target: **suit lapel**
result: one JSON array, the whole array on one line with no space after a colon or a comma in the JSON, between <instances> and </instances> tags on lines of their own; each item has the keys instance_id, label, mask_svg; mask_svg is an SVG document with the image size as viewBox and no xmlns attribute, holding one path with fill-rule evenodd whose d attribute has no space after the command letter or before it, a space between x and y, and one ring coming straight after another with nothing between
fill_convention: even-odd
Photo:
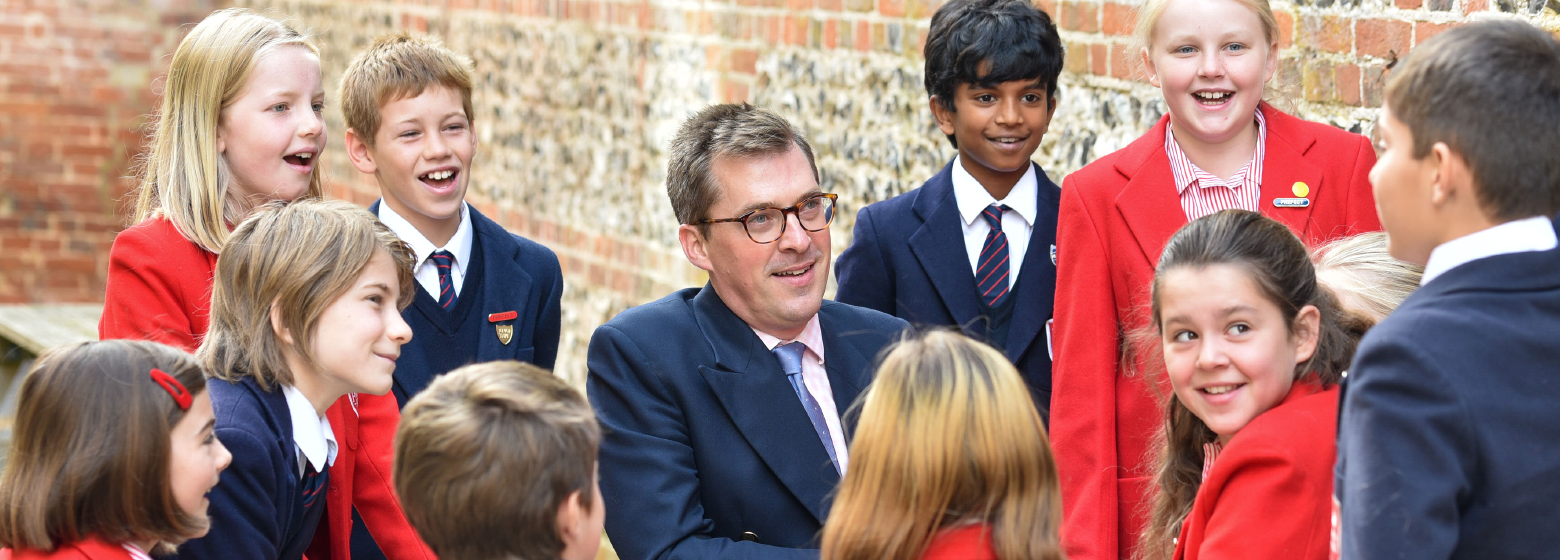
<instances>
[{"instance_id":1,"label":"suit lapel","mask_svg":"<svg viewBox=\"0 0 1560 560\"><path fill-rule=\"evenodd\" d=\"M861 393L870 383L872 371L872 356L864 355L857 345L850 343L851 337L840 325L842 319L835 316L834 309L837 305L833 302L825 301L820 311L820 322L825 350L825 366L830 382L831 390L844 433L842 437L848 445L854 432L854 423L847 413Z\"/></svg>"},{"instance_id":2,"label":"suit lapel","mask_svg":"<svg viewBox=\"0 0 1560 560\"><path fill-rule=\"evenodd\" d=\"M922 226L908 238L910 249L927 274L944 305L959 326L971 326L979 315L979 302L976 296L977 291L964 242L963 228L952 186L951 162L923 188L913 208L915 212L923 221Z\"/></svg>"},{"instance_id":3,"label":"suit lapel","mask_svg":"<svg viewBox=\"0 0 1560 560\"><path fill-rule=\"evenodd\" d=\"M1285 224L1302 240L1309 240L1308 233L1327 234L1332 232L1308 232L1312 206L1280 208L1274 205L1274 200L1280 198L1299 198L1294 190L1299 183L1304 183L1309 191L1304 198L1314 202L1319 197L1321 190L1331 186L1322 184L1323 173L1304 159L1304 155L1317 140L1300 127L1294 126L1293 117L1282 114L1264 103L1263 108L1268 130L1258 211Z\"/></svg>"},{"instance_id":4,"label":"suit lapel","mask_svg":"<svg viewBox=\"0 0 1560 560\"><path fill-rule=\"evenodd\" d=\"M532 291L533 277L517 262L519 247L507 231L484 216L473 207L470 210L474 237L478 237L483 261L483 309L474 309L472 313L479 313L481 322L477 353L478 362L514 358L521 343L513 342L506 345L497 337L497 325L488 321L487 315L513 311L525 316L530 310L525 309L525 296ZM520 324L518 319L498 322L516 327Z\"/></svg>"},{"instance_id":5,"label":"suit lapel","mask_svg":"<svg viewBox=\"0 0 1560 560\"><path fill-rule=\"evenodd\" d=\"M715 366L699 366L700 372L747 443L794 496L822 523L825 517L827 499L839 478L801 403L775 358L751 329L728 309L708 283L693 300L694 315L716 356ZM826 346L826 354L833 351L833 346Z\"/></svg>"},{"instance_id":6,"label":"suit lapel","mask_svg":"<svg viewBox=\"0 0 1560 560\"><path fill-rule=\"evenodd\" d=\"M1016 363L1052 315L1056 269L1049 255L1054 238L1060 190L1036 164L1037 202L1036 222L1032 224L1031 235L1014 291L1017 297L1006 343L1008 359ZM1032 286L1053 286L1051 290L1037 289Z\"/></svg>"},{"instance_id":7,"label":"suit lapel","mask_svg":"<svg viewBox=\"0 0 1560 560\"><path fill-rule=\"evenodd\" d=\"M1150 265L1156 265L1168 241L1176 231L1187 223L1185 212L1181 207L1168 157L1163 149L1168 119L1167 115L1151 130L1127 148L1128 152L1117 160L1115 169L1130 180L1114 203Z\"/></svg>"}]
</instances>

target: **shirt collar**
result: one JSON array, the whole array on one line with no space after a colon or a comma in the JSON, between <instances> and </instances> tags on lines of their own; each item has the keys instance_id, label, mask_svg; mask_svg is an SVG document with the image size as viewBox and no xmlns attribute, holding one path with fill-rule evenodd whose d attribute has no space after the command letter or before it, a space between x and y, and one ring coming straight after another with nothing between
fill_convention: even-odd
<instances>
[{"instance_id":1,"label":"shirt collar","mask_svg":"<svg viewBox=\"0 0 1560 560\"><path fill-rule=\"evenodd\" d=\"M456 232L443 247L436 247L408 221L397 213L381 199L379 207L379 219L385 225L398 237L412 248L416 260L413 266L414 270L427 260L434 251L442 249L453 253L455 260L455 266L463 270L470 258L473 241L473 231L471 224L469 205L463 202L461 208L460 223Z\"/></svg>"},{"instance_id":2,"label":"shirt collar","mask_svg":"<svg viewBox=\"0 0 1560 560\"><path fill-rule=\"evenodd\" d=\"M334 462L337 452L337 443L328 419L319 415L305 396L292 385L283 385L282 390L285 397L291 417L293 430L293 439L297 448L315 469L316 472L323 472Z\"/></svg>"},{"instance_id":3,"label":"shirt collar","mask_svg":"<svg viewBox=\"0 0 1560 560\"><path fill-rule=\"evenodd\" d=\"M1173 124L1166 122L1166 150L1170 160L1173 176L1178 193L1184 193L1185 189L1198 181L1199 174L1213 176L1190 162L1173 134ZM1266 137L1265 120L1260 103L1254 114L1254 119L1257 125L1258 133L1257 146L1250 161L1225 184L1238 186L1255 178L1260 185L1262 160L1256 156L1262 152Z\"/></svg>"},{"instance_id":4,"label":"shirt collar","mask_svg":"<svg viewBox=\"0 0 1560 560\"><path fill-rule=\"evenodd\" d=\"M1425 285L1451 269L1474 260L1510 253L1551 250L1557 246L1557 238L1552 221L1543 215L1505 223L1446 242L1433 249L1425 266L1420 285Z\"/></svg>"},{"instance_id":5,"label":"shirt collar","mask_svg":"<svg viewBox=\"0 0 1560 560\"><path fill-rule=\"evenodd\" d=\"M1000 204L1008 206L1010 211L1017 212L1031 227L1035 222L1038 207L1037 194L1038 190L1035 166L1030 164L1025 173L1002 201L995 200L979 181L964 168L961 157L956 156L952 166L952 181L957 208L966 225L972 225L979 219L983 210L993 204Z\"/></svg>"},{"instance_id":6,"label":"shirt collar","mask_svg":"<svg viewBox=\"0 0 1560 560\"><path fill-rule=\"evenodd\" d=\"M822 342L821 327L816 313L807 323L803 330L794 340L784 340L749 326L765 345L767 349L772 351L782 343L800 342L817 357L818 363L822 364L824 360L824 346Z\"/></svg>"}]
</instances>

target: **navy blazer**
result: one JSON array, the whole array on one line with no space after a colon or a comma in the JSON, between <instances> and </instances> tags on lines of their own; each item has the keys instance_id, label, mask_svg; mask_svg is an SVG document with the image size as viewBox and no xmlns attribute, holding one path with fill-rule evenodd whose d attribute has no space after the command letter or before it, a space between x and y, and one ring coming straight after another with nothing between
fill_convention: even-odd
<instances>
[{"instance_id":1,"label":"navy blazer","mask_svg":"<svg viewBox=\"0 0 1560 560\"><path fill-rule=\"evenodd\" d=\"M953 161L919 188L859 210L855 224L853 244L841 254L836 265L837 301L883 311L918 326L958 325L979 340L985 325L979 321L980 305L969 261L951 177ZM1053 314L1056 272L1053 254L1061 189L1035 164L1038 211L1017 285L1011 290L1016 296L1005 353L1020 371L1043 418L1048 424L1052 366L1046 324Z\"/></svg>"},{"instance_id":2,"label":"navy blazer","mask_svg":"<svg viewBox=\"0 0 1560 560\"><path fill-rule=\"evenodd\" d=\"M473 259L482 258L482 309L472 309L473 320L487 322L490 314L516 310L518 318L504 322L515 326L510 344L503 344L485 323L474 355L466 363L477 363L500 360L517 360L531 363L550 370L555 365L560 337L561 311L560 302L564 284L558 259L549 248L509 232L468 204L476 244L481 250L480 254L473 252ZM428 354L443 351L431 345L434 337L419 337L415 327L412 341L402 346L396 365L393 390L400 405L404 404L445 371L436 371L429 365ZM416 306L407 306L402 315L425 313ZM380 200L368 208L377 217ZM411 325L427 324L431 321L409 321Z\"/></svg>"},{"instance_id":3,"label":"navy blazer","mask_svg":"<svg viewBox=\"0 0 1560 560\"><path fill-rule=\"evenodd\" d=\"M1422 287L1364 337L1350 371L1342 399L1335 491L1341 503L1342 559L1408 558L1417 559L1553 559L1560 550L1560 357L1560 249L1493 256L1459 265Z\"/></svg>"},{"instance_id":4,"label":"navy blazer","mask_svg":"<svg viewBox=\"0 0 1560 560\"><path fill-rule=\"evenodd\" d=\"M298 457L288 405L280 387L264 392L251 377L236 383L210 378L206 384L216 416L215 436L232 453L232 460L209 495L208 515L212 524L206 536L186 542L178 548L178 557L184 559L220 559L293 560L302 558L325 509L324 500L319 499L307 515L303 515Z\"/></svg>"},{"instance_id":5,"label":"navy blazer","mask_svg":"<svg viewBox=\"0 0 1560 560\"><path fill-rule=\"evenodd\" d=\"M684 558L817 559L820 533L839 477L778 361L746 323L728 309L711 286L681 290L657 301L625 311L595 331L589 344L587 392L604 429L600 455L600 483L606 506L606 530L624 560ZM907 327L904 321L873 311L824 300L819 315L825 348L825 367L841 417L869 383L877 353ZM845 424L847 438L854 425Z\"/></svg>"}]
</instances>

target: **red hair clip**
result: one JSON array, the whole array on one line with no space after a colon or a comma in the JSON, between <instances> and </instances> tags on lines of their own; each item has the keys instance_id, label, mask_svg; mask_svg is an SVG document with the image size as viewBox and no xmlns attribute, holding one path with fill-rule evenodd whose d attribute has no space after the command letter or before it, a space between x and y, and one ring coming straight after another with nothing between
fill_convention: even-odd
<instances>
[{"instance_id":1,"label":"red hair clip","mask_svg":"<svg viewBox=\"0 0 1560 560\"><path fill-rule=\"evenodd\" d=\"M150 375L152 379L168 392L182 411L188 411L193 401L193 397L189 391L175 378L159 369L154 368L150 370Z\"/></svg>"}]
</instances>

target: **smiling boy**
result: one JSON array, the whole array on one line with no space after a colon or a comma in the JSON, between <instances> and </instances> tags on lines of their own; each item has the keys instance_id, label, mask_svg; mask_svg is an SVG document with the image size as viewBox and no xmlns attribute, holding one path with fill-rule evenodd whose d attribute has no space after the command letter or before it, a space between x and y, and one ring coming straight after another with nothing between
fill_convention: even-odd
<instances>
[{"instance_id":1,"label":"smiling boy","mask_svg":"<svg viewBox=\"0 0 1560 560\"><path fill-rule=\"evenodd\" d=\"M1046 326L1052 313L1055 284L1055 238L1060 190L1031 159L1040 144L1056 108L1057 82L1065 55L1055 26L1047 14L1023 0L955 0L943 5L933 16L925 50L925 80L931 111L938 125L957 151L956 157L922 187L861 209L854 227L854 243L837 259L838 301L890 313L919 326L957 325L967 334L1004 351L1022 373L1043 418L1049 419L1051 360Z\"/></svg>"},{"instance_id":2,"label":"smiling boy","mask_svg":"<svg viewBox=\"0 0 1560 560\"><path fill-rule=\"evenodd\" d=\"M1469 24L1446 32L1416 47L1394 71L1386 87L1379 128L1383 153L1369 176L1392 256L1425 265L1422 286L1362 340L1342 397L1335 490L1340 506L1334 552L1345 558L1547 558L1560 548L1554 504L1560 503L1560 431L1560 384L1555 376L1560 359L1560 260L1554 216L1560 207L1560 42L1540 29L1518 20Z\"/></svg>"},{"instance_id":3,"label":"smiling boy","mask_svg":"<svg viewBox=\"0 0 1560 560\"><path fill-rule=\"evenodd\" d=\"M539 244L508 232L465 202L478 138L473 130L472 73L470 60L449 50L435 39L402 33L379 38L353 61L342 77L340 97L346 122L346 150L355 169L373 176L383 196L369 210L414 250L413 272L418 288L414 301L402 314L415 333L414 342L403 346L395 367L393 392L400 407L438 376L468 363L515 359L551 369L557 354L560 324L561 269L554 253ZM361 523L354 523L353 558L382 557ZM387 441L394 434L395 420L363 417L363 430ZM381 454L367 454L388 464L388 445Z\"/></svg>"}]
</instances>

